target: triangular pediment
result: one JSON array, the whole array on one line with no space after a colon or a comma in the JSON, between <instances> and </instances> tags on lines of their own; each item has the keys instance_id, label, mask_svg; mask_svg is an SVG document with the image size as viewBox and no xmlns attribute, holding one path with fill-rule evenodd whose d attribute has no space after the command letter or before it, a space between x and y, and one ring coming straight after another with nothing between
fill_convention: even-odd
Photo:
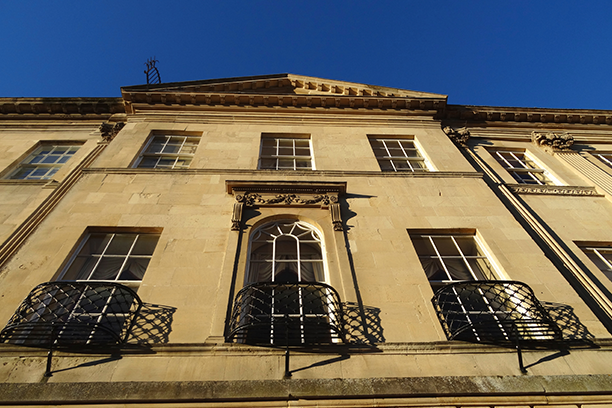
<instances>
[{"instance_id":1,"label":"triangular pediment","mask_svg":"<svg viewBox=\"0 0 612 408\"><path fill-rule=\"evenodd\" d=\"M304 95L365 96L403 98L434 99L447 99L445 95L363 84L290 74L274 74L270 75L228 78L182 82L166 83L151 85L143 85L123 87L121 92L126 93L142 92L171 93L223 93L261 95Z\"/></svg>"}]
</instances>

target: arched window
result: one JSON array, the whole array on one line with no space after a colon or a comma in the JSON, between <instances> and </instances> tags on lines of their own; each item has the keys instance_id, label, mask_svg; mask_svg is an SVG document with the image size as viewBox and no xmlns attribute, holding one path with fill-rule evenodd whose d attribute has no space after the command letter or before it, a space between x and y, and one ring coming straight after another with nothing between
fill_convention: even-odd
<instances>
[{"instance_id":1,"label":"arched window","mask_svg":"<svg viewBox=\"0 0 612 408\"><path fill-rule=\"evenodd\" d=\"M283 283L288 282L325 282L324 261L320 233L313 227L303 222L283 220L264 225L255 231L251 236L249 266L246 283L269 282Z\"/></svg>"},{"instance_id":2,"label":"arched window","mask_svg":"<svg viewBox=\"0 0 612 408\"><path fill-rule=\"evenodd\" d=\"M325 283L326 279L323 242L320 232L307 223L291 220L281 220L265 224L252 233L250 239L248 268L244 286L236 297L230 326L231 336L239 341L251 344L286 345L330 344L339 341L343 338L342 331L341 306L337 292L330 286Z\"/></svg>"}]
</instances>

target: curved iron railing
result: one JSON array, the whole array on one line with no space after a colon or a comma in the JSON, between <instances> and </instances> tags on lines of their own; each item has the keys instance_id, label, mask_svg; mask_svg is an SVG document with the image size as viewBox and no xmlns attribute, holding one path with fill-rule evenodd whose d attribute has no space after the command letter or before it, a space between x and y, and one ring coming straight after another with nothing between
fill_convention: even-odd
<instances>
[{"instance_id":1,"label":"curved iron railing","mask_svg":"<svg viewBox=\"0 0 612 408\"><path fill-rule=\"evenodd\" d=\"M42 283L34 288L18 308L5 327L0 333L0 341L31 346L46 346L52 348L67 346L117 345L126 341L132 326L142 306L141 300L133 290L120 284L103 282L58 282Z\"/></svg>"},{"instance_id":2,"label":"curved iron railing","mask_svg":"<svg viewBox=\"0 0 612 408\"><path fill-rule=\"evenodd\" d=\"M256 283L244 287L236 296L230 322L228 338L240 342L250 344L285 346L321 345L344 342L342 306L337 292L331 286L321 283Z\"/></svg>"},{"instance_id":3,"label":"curved iron railing","mask_svg":"<svg viewBox=\"0 0 612 408\"><path fill-rule=\"evenodd\" d=\"M449 340L460 340L512 346L534 344L541 344L545 342L556 342L562 339L562 334L560 329L540 303L529 286L518 281L471 281L451 283L438 290L432 300L440 321Z\"/></svg>"}]
</instances>

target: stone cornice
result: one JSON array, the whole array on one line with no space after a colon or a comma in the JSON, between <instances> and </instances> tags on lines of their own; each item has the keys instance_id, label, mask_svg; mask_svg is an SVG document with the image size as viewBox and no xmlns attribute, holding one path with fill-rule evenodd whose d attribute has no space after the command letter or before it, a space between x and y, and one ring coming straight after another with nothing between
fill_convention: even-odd
<instances>
[{"instance_id":1,"label":"stone cornice","mask_svg":"<svg viewBox=\"0 0 612 408\"><path fill-rule=\"evenodd\" d=\"M92 119L109 119L113 114L124 113L125 109L121 98L0 98L0 120L15 119L21 120L28 119L33 119L37 120L46 119L50 119L54 120L61 119L81 119L85 120Z\"/></svg>"},{"instance_id":2,"label":"stone cornice","mask_svg":"<svg viewBox=\"0 0 612 408\"><path fill-rule=\"evenodd\" d=\"M459 105L447 105L446 110L437 117L444 121L458 121L464 126L477 123L482 124L496 122L524 124L526 123L535 124L546 124L550 125L559 124L598 125L612 125L612 111L608 110L561 109L531 108L502 107Z\"/></svg>"},{"instance_id":3,"label":"stone cornice","mask_svg":"<svg viewBox=\"0 0 612 408\"><path fill-rule=\"evenodd\" d=\"M152 169L130 168L90 168L83 169L83 174L124 174L129 175L148 174L169 175L191 175L206 174L223 175L238 174L261 177L261 176L282 177L288 179L291 177L298 177L302 178L307 177L313 178L318 177L368 177L401 178L473 178L478 179L483 177L483 174L479 172L455 172L443 171L421 172L393 172L371 171L344 171L336 170L288 171L246 169L197 169L193 168L189 169Z\"/></svg>"},{"instance_id":4,"label":"stone cornice","mask_svg":"<svg viewBox=\"0 0 612 408\"><path fill-rule=\"evenodd\" d=\"M133 114L139 111L179 110L183 111L200 110L204 107L274 108L278 107L308 109L318 108L351 110L352 109L376 109L402 111L402 110L426 112L431 116L445 107L447 101L443 98L436 98L422 97L416 98L366 95L360 96L352 96L331 94L327 95L315 94L311 95L289 94L209 93L190 93L165 91L157 92L152 90L139 92L123 91L127 114Z\"/></svg>"},{"instance_id":5,"label":"stone cornice","mask_svg":"<svg viewBox=\"0 0 612 408\"><path fill-rule=\"evenodd\" d=\"M117 404L139 404L144 405L158 403L176 405L182 403L201 406L226 405L236 407L255 407L286 406L317 407L346 406L359 407L420 407L451 406L455 407L484 406L544 406L548 405L573 407L585 405L591 407L607 407L612 401L612 389L611 376L606 374L574 375L485 376L454 376L359 378L309 378L286 380L167 381L94 382L0 383L0 405L41 405L98 404L102 402Z\"/></svg>"}]
</instances>

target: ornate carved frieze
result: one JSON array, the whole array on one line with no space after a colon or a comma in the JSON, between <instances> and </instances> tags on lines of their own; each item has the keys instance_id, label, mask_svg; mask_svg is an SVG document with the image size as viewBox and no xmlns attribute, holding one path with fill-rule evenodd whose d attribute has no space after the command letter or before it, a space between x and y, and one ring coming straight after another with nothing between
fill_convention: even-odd
<instances>
[{"instance_id":1,"label":"ornate carved frieze","mask_svg":"<svg viewBox=\"0 0 612 408\"><path fill-rule=\"evenodd\" d=\"M577 196L603 196L597 192L594 187L570 186L560 186L538 185L507 185L510 190L518 194L529 194L552 195Z\"/></svg>"},{"instance_id":2,"label":"ornate carved frieze","mask_svg":"<svg viewBox=\"0 0 612 408\"><path fill-rule=\"evenodd\" d=\"M545 132L539 132L533 131L531 137L532 142L539 146L552 151L569 151L574 142L574 138L569 133L565 132L561 133Z\"/></svg>"},{"instance_id":3,"label":"ornate carved frieze","mask_svg":"<svg viewBox=\"0 0 612 408\"><path fill-rule=\"evenodd\" d=\"M460 129L455 129L449 126L447 126L442 129L452 141L461 146L465 146L470 136L470 133L467 127L459 128Z\"/></svg>"},{"instance_id":4,"label":"ornate carved frieze","mask_svg":"<svg viewBox=\"0 0 612 408\"><path fill-rule=\"evenodd\" d=\"M104 142L111 142L118 133L126 124L122 122L118 122L114 124L109 123L104 121L101 125L99 129L101 133L102 138Z\"/></svg>"},{"instance_id":5,"label":"ornate carved frieze","mask_svg":"<svg viewBox=\"0 0 612 408\"><path fill-rule=\"evenodd\" d=\"M291 207L318 207L322 209L330 209L334 230L343 231L339 200L339 196L345 192L347 183L324 183L280 182L226 181L228 193L235 195L235 200L232 217L232 230L240 230L244 207L272 207L276 206Z\"/></svg>"}]
</instances>

